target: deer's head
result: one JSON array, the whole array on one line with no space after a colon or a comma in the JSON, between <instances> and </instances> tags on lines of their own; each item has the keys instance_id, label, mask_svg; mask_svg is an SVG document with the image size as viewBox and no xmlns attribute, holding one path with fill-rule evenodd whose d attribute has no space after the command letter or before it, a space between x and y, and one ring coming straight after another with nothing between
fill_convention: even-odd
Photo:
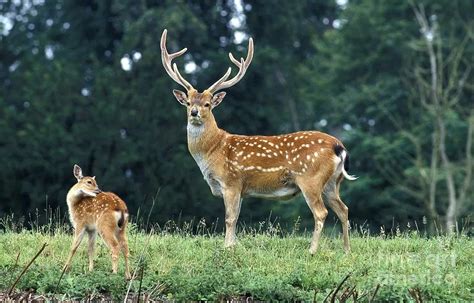
<instances>
[{"instance_id":1,"label":"deer's head","mask_svg":"<svg viewBox=\"0 0 474 303\"><path fill-rule=\"evenodd\" d=\"M171 78L186 89L186 92L178 90L173 90L173 94L180 104L187 107L188 123L197 126L202 124L210 117L212 117L212 109L219 105L225 97L225 92L216 93L220 90L233 86L242 79L246 71L252 60L254 51L252 38L249 39L248 53L246 59L241 58L240 61L236 60L230 52L228 57L239 69L238 73L232 78L228 80L231 73L231 68L229 67L226 73L216 82L207 89L200 93L187 81L183 78L178 69L176 63L171 63L172 60L188 51L185 48L175 53L169 54L166 47L167 30L165 29L162 34L160 46L161 48L162 62L166 71Z\"/></svg>"},{"instance_id":2,"label":"deer's head","mask_svg":"<svg viewBox=\"0 0 474 303\"><path fill-rule=\"evenodd\" d=\"M95 179L95 176L92 177L88 176L83 176L81 168L76 164L75 164L73 169L73 173L76 179L77 179L77 183L71 188L70 192L74 192L74 196L79 197L94 197L101 192Z\"/></svg>"}]
</instances>

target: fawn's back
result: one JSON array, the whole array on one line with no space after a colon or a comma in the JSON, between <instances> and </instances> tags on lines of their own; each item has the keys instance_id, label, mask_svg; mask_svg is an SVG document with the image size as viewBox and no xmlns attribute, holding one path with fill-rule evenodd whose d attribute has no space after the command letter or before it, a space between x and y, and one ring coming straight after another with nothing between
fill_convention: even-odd
<instances>
[{"instance_id":1,"label":"fawn's back","mask_svg":"<svg viewBox=\"0 0 474 303\"><path fill-rule=\"evenodd\" d=\"M101 192L94 197L87 196L80 199L73 204L71 208L71 220L77 224L84 225L89 229L97 229L98 225L108 224L116 224L118 228L123 228L127 221L128 217L128 210L124 201L115 194L111 192ZM111 221L109 222L102 222L104 221Z\"/></svg>"}]
</instances>

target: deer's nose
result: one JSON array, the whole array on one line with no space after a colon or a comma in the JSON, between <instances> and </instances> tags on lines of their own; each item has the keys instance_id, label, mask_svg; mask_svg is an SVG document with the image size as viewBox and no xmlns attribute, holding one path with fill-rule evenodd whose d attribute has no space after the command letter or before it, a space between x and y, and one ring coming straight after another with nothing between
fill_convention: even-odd
<instances>
[{"instance_id":1,"label":"deer's nose","mask_svg":"<svg viewBox=\"0 0 474 303\"><path fill-rule=\"evenodd\" d=\"M196 117L198 114L198 110L195 108L192 109L190 114L192 115L190 116Z\"/></svg>"}]
</instances>

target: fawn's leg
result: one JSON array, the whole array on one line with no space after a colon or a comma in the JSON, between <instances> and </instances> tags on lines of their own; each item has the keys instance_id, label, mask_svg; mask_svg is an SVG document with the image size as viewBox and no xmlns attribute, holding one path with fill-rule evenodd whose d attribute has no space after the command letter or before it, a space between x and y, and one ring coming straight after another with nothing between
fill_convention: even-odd
<instances>
[{"instance_id":1,"label":"fawn's leg","mask_svg":"<svg viewBox=\"0 0 474 303\"><path fill-rule=\"evenodd\" d=\"M125 262L125 275L127 280L131 279L131 273L130 275L128 256L129 258L129 252L128 241L126 233L126 222L124 225L119 231L117 235L118 240L124 256Z\"/></svg>"},{"instance_id":2,"label":"fawn's leg","mask_svg":"<svg viewBox=\"0 0 474 303\"><path fill-rule=\"evenodd\" d=\"M85 228L82 226L76 226L74 233L74 237L70 252L66 262L63 268L63 272L64 271L68 270L71 262L72 258L76 252L85 234Z\"/></svg>"},{"instance_id":3,"label":"fawn's leg","mask_svg":"<svg viewBox=\"0 0 474 303\"><path fill-rule=\"evenodd\" d=\"M89 267L89 271L92 271L94 266L94 262L93 257L94 259L95 244L96 240L97 232L96 230L88 230L88 247Z\"/></svg>"},{"instance_id":4,"label":"fawn's leg","mask_svg":"<svg viewBox=\"0 0 474 303\"><path fill-rule=\"evenodd\" d=\"M118 228L114 217L111 216L110 220L104 220L100 225L100 233L104 241L110 249L111 253L112 265L112 269L113 273L117 273L118 266L118 262L120 247L119 243L116 237L117 230Z\"/></svg>"}]
</instances>

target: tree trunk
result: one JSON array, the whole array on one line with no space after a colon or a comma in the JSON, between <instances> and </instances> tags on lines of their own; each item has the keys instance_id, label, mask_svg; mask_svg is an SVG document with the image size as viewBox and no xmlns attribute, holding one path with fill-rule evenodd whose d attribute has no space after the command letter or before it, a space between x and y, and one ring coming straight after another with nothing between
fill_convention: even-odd
<instances>
[{"instance_id":1,"label":"tree trunk","mask_svg":"<svg viewBox=\"0 0 474 303\"><path fill-rule=\"evenodd\" d=\"M445 122L443 119L442 114L438 112L437 117L437 122L439 129L440 134L439 147L440 154L441 158L441 162L446 176L445 178L448 191L448 208L446 214L446 229L447 233L452 233L456 224L457 206L456 190L454 180L451 164L447 155L445 142L446 136Z\"/></svg>"},{"instance_id":2,"label":"tree trunk","mask_svg":"<svg viewBox=\"0 0 474 303\"><path fill-rule=\"evenodd\" d=\"M439 135L437 130L435 130L432 135L432 149L431 162L429 183L429 201L425 207L425 211L427 218L428 231L430 235L435 234L435 226L437 226L438 220L438 214L436 210L436 193L437 185L438 163L439 160L438 155L438 149L439 145L438 143L439 139Z\"/></svg>"}]
</instances>

